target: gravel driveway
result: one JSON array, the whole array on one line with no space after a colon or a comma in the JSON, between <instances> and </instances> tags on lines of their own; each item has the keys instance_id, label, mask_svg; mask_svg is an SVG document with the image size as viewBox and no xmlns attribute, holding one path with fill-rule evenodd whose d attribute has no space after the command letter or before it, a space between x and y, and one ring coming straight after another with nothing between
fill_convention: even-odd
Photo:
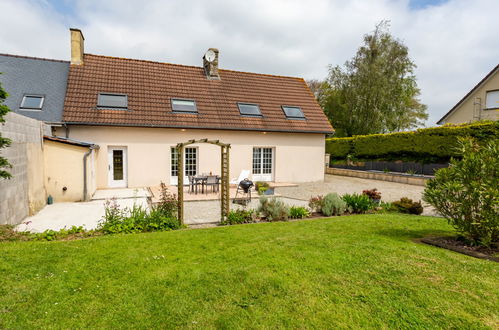
<instances>
[{"instance_id":1,"label":"gravel driveway","mask_svg":"<svg viewBox=\"0 0 499 330\"><path fill-rule=\"evenodd\" d=\"M403 197L407 197L418 202L422 199L423 186L412 185L383 181L333 175L326 175L324 182L308 183L303 183L293 187L279 187L275 188L276 194L280 195L284 202L289 205L302 206L306 206L310 197L335 192L341 195L347 193L362 193L362 190L377 188L382 194L382 200L389 202L395 201ZM205 201L185 202L185 216L187 224L196 224L219 221L220 215L220 200L216 201ZM423 203L424 207L423 215L436 215L434 210L429 206ZM253 208L258 208L258 199L256 196L248 207ZM231 208L238 208L238 205L231 204Z\"/></svg>"},{"instance_id":2,"label":"gravel driveway","mask_svg":"<svg viewBox=\"0 0 499 330\"><path fill-rule=\"evenodd\" d=\"M399 199L404 196L417 201L421 200L424 187L420 186L376 180L358 178L354 177L331 175L326 175L324 182L314 183L304 183L294 187L279 187L275 189L278 194L288 197L307 200L311 197L319 195L324 195L331 192L335 192L341 195L347 193L362 193L363 190L377 188L382 194L382 200L391 202Z\"/></svg>"}]
</instances>

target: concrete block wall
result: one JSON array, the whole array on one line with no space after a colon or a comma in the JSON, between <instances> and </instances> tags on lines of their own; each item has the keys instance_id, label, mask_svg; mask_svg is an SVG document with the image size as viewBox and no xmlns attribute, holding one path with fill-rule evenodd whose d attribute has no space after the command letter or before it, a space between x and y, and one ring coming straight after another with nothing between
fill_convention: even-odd
<instances>
[{"instance_id":1,"label":"concrete block wall","mask_svg":"<svg viewBox=\"0 0 499 330\"><path fill-rule=\"evenodd\" d=\"M3 124L0 124L0 131L3 137L6 137L12 140L11 146L0 150L0 155L8 159L13 166L9 171L12 175L11 179L0 179L0 224L18 224L26 217L35 213L45 205L46 197L44 185L43 135L50 135L50 127L40 121L10 112L3 118L7 121Z\"/></svg>"},{"instance_id":2,"label":"concrete block wall","mask_svg":"<svg viewBox=\"0 0 499 330\"><path fill-rule=\"evenodd\" d=\"M426 181L430 178L428 176L426 177L408 176L400 174L388 173L381 173L366 171L345 169L335 168L326 168L326 174L346 176L377 180L401 183L413 185L424 186L426 185Z\"/></svg>"}]
</instances>

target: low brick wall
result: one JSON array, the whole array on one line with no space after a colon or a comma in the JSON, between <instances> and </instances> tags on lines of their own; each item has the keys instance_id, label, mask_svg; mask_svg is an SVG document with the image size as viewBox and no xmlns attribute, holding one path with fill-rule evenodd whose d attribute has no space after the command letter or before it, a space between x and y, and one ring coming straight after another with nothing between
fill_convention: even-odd
<instances>
[{"instance_id":1,"label":"low brick wall","mask_svg":"<svg viewBox=\"0 0 499 330\"><path fill-rule=\"evenodd\" d=\"M375 172L354 170L334 168L326 168L326 174L330 174L337 175L355 177L369 179L401 183L421 186L425 186L426 182L429 178L427 177L422 177L408 176L399 174L389 173L381 173Z\"/></svg>"}]
</instances>

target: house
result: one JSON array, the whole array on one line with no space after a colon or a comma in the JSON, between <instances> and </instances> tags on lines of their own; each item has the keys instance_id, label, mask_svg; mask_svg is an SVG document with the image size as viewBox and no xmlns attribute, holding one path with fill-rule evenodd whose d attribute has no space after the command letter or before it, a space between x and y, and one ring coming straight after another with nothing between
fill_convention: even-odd
<instances>
[{"instance_id":1,"label":"house","mask_svg":"<svg viewBox=\"0 0 499 330\"><path fill-rule=\"evenodd\" d=\"M230 144L230 177L237 177L242 170L250 170L253 181L296 182L321 181L324 177L325 135L334 130L303 79L299 78L226 70L218 67L219 53L218 49L209 49L204 56L200 67L88 54L84 53L84 37L79 29L71 29L71 56L62 121L64 125L54 129L58 136L99 146L95 151L95 182L87 185L98 188L129 187L142 187L156 185L161 181L175 185L178 179L176 144L190 140L207 138ZM216 146L205 144L194 144L185 149L185 183L188 176L204 173L221 174L220 149Z\"/></svg>"},{"instance_id":2,"label":"house","mask_svg":"<svg viewBox=\"0 0 499 330\"><path fill-rule=\"evenodd\" d=\"M5 103L12 111L28 117L57 125L61 125L63 108L70 62L57 60L20 56L5 54L0 54L0 82L9 95Z\"/></svg>"},{"instance_id":3,"label":"house","mask_svg":"<svg viewBox=\"0 0 499 330\"><path fill-rule=\"evenodd\" d=\"M467 123L480 120L499 120L499 64L492 70L447 113L436 123L440 125L449 123L454 124Z\"/></svg>"},{"instance_id":4,"label":"house","mask_svg":"<svg viewBox=\"0 0 499 330\"><path fill-rule=\"evenodd\" d=\"M38 120L39 122L20 119L11 114L8 121L15 121L6 132L12 140L12 145L5 151L13 167L13 179L8 182L0 182L0 192L11 197L10 205L15 200L26 199L26 192L28 192L29 201L28 214L32 214L37 211L50 194L57 202L87 200L95 190L93 166L94 151L99 147L93 144L69 139L67 137L53 138L57 127L63 127L62 119L70 62L50 59L4 54L0 54L0 82L8 94L5 104L16 114ZM37 142L35 137L40 131L47 135ZM24 185L28 187L36 187L36 194L29 189L19 189ZM26 215L26 212L16 212L5 216L11 218L16 214ZM42 183L26 182L25 177L29 177L29 181L39 181ZM16 223L18 221L4 221L0 218L0 222ZM42 143L42 150L38 149Z\"/></svg>"}]
</instances>

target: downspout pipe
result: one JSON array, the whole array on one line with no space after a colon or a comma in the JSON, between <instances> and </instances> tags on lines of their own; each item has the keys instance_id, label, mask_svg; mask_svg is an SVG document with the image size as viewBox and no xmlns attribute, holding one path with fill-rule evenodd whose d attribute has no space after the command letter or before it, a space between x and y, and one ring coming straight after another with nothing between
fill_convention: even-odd
<instances>
[{"instance_id":1,"label":"downspout pipe","mask_svg":"<svg viewBox=\"0 0 499 330\"><path fill-rule=\"evenodd\" d=\"M88 156L93 152L91 151L99 149L99 145L92 145L88 148L90 149L84 154L83 159L83 201L87 201L87 189L88 191L87 184L87 160Z\"/></svg>"}]
</instances>

